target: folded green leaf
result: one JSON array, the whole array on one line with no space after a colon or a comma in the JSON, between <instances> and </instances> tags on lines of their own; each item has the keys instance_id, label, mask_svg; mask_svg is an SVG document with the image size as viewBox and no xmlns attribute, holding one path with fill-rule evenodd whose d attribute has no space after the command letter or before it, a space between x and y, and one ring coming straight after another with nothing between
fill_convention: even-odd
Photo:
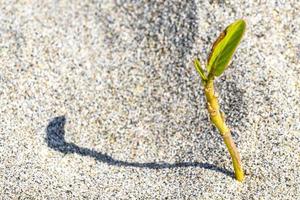
<instances>
[{"instance_id":1,"label":"folded green leaf","mask_svg":"<svg viewBox=\"0 0 300 200\"><path fill-rule=\"evenodd\" d=\"M207 64L207 70L210 75L211 73L215 76L220 76L224 71L227 67L233 55L235 50L239 43L245 31L246 25L245 21L241 19L240 19L229 25L220 35L214 43L209 56Z\"/></svg>"},{"instance_id":2,"label":"folded green leaf","mask_svg":"<svg viewBox=\"0 0 300 200\"><path fill-rule=\"evenodd\" d=\"M201 66L200 63L200 61L196 58L194 61L194 65L196 69L200 76L201 76L202 80L205 80L203 81L207 80L207 78L204 71Z\"/></svg>"}]
</instances>

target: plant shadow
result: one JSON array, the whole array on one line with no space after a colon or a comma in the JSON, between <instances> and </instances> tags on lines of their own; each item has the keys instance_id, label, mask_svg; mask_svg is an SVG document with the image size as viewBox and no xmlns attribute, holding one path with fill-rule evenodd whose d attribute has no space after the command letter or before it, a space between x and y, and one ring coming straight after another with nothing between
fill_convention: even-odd
<instances>
[{"instance_id":1,"label":"plant shadow","mask_svg":"<svg viewBox=\"0 0 300 200\"><path fill-rule=\"evenodd\" d=\"M71 142L67 142L65 139L65 132L64 128L66 121L65 116L56 117L50 121L46 129L46 136L45 140L48 146L49 147L54 150L66 154L77 154L81 156L85 156L93 158L97 161L105 163L109 165L124 167L149 168L147 169L167 169L187 167L197 167L211 170L219 172L229 176L233 177L233 173L227 170L214 165L213 164L197 162L185 162L169 163L161 162L163 163L149 162L142 163L136 162L129 162L115 159L105 153L99 152L89 148L81 147Z\"/></svg>"}]
</instances>

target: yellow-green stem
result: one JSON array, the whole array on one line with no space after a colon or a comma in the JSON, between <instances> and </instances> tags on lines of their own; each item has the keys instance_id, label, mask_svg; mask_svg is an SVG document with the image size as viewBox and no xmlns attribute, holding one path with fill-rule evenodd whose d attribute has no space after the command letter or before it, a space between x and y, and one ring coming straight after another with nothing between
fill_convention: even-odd
<instances>
[{"instance_id":1,"label":"yellow-green stem","mask_svg":"<svg viewBox=\"0 0 300 200\"><path fill-rule=\"evenodd\" d=\"M225 122L224 114L222 113L221 113L219 104L216 93L215 94L213 80L212 78L207 80L204 84L205 95L207 100L207 105L210 118L212 122L216 127L219 131L229 152L232 159L236 179L241 182L244 180L244 173L242 168L240 156L238 151L232 138L230 130L227 126Z\"/></svg>"}]
</instances>

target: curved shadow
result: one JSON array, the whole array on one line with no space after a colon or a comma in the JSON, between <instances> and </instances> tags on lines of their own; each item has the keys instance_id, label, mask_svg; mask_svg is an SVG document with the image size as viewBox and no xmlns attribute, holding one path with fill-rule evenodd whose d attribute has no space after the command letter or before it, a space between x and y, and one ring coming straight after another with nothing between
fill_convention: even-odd
<instances>
[{"instance_id":1,"label":"curved shadow","mask_svg":"<svg viewBox=\"0 0 300 200\"><path fill-rule=\"evenodd\" d=\"M65 154L69 154L74 153L83 156L87 156L93 158L97 161L99 161L110 165L128 167L132 167L154 169L167 169L183 167L197 167L217 171L229 176L233 177L233 173L227 170L208 163L192 162L165 163L147 162L148 163L130 162L115 159L112 157L104 153L95 151L95 150L89 148L81 147L73 143L65 141L65 132L64 128L66 121L65 116L59 116L51 120L48 125L46 131L46 137L45 139L47 143L48 147L54 150Z\"/></svg>"}]
</instances>

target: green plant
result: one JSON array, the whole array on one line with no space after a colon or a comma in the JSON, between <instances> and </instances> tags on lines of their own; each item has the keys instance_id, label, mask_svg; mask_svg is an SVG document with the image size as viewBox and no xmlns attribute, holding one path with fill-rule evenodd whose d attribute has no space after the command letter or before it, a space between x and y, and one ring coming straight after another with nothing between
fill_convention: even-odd
<instances>
[{"instance_id":1,"label":"green plant","mask_svg":"<svg viewBox=\"0 0 300 200\"><path fill-rule=\"evenodd\" d=\"M195 59L194 62L195 67L201 78L207 102L207 107L210 117L211 121L216 127L219 131L229 152L232 159L233 165L235 172L235 176L237 180L242 182L244 179L244 174L239 153L232 138L230 130L225 122L225 115L220 109L219 103L217 97L214 87L214 79L222 74L227 67L233 55L235 50L239 43L245 31L246 25L244 20L240 19L231 24L224 30L213 44L210 54L208 58L206 67L206 71L201 67L199 59Z\"/></svg>"}]
</instances>

